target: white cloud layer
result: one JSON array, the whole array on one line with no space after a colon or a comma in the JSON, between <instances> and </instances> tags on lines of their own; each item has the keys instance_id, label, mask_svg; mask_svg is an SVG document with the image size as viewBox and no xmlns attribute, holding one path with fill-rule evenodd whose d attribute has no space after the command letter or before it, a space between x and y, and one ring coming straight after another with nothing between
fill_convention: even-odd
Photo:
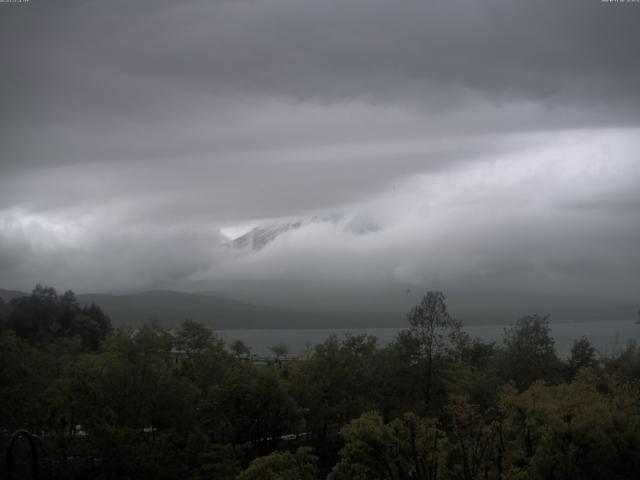
<instances>
[{"instance_id":1,"label":"white cloud layer","mask_svg":"<svg viewBox=\"0 0 640 480\"><path fill-rule=\"evenodd\" d=\"M222 245L225 232L248 228L246 223L230 224L200 214L194 217L156 214L171 206L165 195L123 190L118 198L89 208L63 207L45 212L11 209L0 211L2 264L15 285L26 289L35 280L85 290L109 290L162 286L224 285L227 280L334 283L345 288L399 284L422 288L502 288L631 298L638 294L637 274L640 264L637 248L640 232L637 155L640 144L638 130L603 130L549 132L514 136L506 142L524 147L468 160L455 167L393 177L365 195L335 205L331 200L308 211L283 209L283 213L310 216L320 210L344 215L340 222L316 222L282 234L260 251L237 251ZM354 235L344 224L356 216L375 223L380 229L364 235ZM396 149L371 149L390 163ZM283 221L287 218L255 218L256 224ZM76 182L85 183L76 173Z\"/></svg>"}]
</instances>

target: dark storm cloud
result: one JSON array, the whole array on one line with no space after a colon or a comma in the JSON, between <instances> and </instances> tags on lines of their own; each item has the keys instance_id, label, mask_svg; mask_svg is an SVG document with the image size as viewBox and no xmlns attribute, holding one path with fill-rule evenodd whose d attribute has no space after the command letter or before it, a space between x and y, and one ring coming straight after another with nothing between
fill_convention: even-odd
<instances>
[{"instance_id":1,"label":"dark storm cloud","mask_svg":"<svg viewBox=\"0 0 640 480\"><path fill-rule=\"evenodd\" d=\"M640 17L638 4L609 4L594 0L485 1L279 0L241 1L120 1L0 3L0 281L24 287L39 280L97 289L184 283L224 275L235 277L297 275L299 265L308 274L360 282L363 277L414 282L426 278L455 282L461 278L531 287L554 273L563 287L587 274L604 273L615 289L634 278L625 265L634 265L640 178L634 173L637 126L640 120L640 63L637 59ZM251 259L237 258L221 247L220 227L310 216L329 211L375 219L384 229L367 239L353 239L334 227L312 228L321 241L300 230ZM617 245L616 253L603 252L595 240L605 227L612 235L601 241ZM582 236L570 233L578 225ZM566 186L551 180L565 178ZM558 138L570 139L568 148Z\"/></svg>"},{"instance_id":2,"label":"dark storm cloud","mask_svg":"<svg viewBox=\"0 0 640 480\"><path fill-rule=\"evenodd\" d=\"M228 121L241 123L251 112L240 102L229 103L229 98L275 98L328 104L351 100L376 103L399 102L440 116L481 99L503 105L516 101L540 102L561 113L536 119L519 118L517 124L537 123L538 129L562 120L562 108L581 110L565 121L611 124L635 122L640 108L638 86L640 67L634 47L640 40L640 11L632 5L608 5L597 1L475 2L471 1L397 2L375 0L331 1L268 0L231 2L32 2L27 6L2 5L2 86L4 162L79 161L198 154L230 143L216 134ZM481 120L458 118L458 131L501 126L500 112L493 112ZM200 131L197 142L189 131ZM201 122L210 123L204 133Z\"/></svg>"},{"instance_id":3,"label":"dark storm cloud","mask_svg":"<svg viewBox=\"0 0 640 480\"><path fill-rule=\"evenodd\" d=\"M618 98L628 102L627 94L634 93L639 69L632 46L640 37L637 31L637 13L629 7L612 8L595 1L481 2L464 1L406 2L401 7L391 1L266 1L250 2L191 2L185 5L166 4L130 11L130 2L91 4L73 13L55 14L67 31L59 35L66 46L73 47L85 62L109 65L120 73L191 82L180 85L210 91L244 91L331 100L371 95L372 99L401 96L404 91L429 95L432 85L446 86L452 84L476 90L537 98L558 96L553 101L583 97L582 101L599 103L597 97L584 98L584 94L605 93L611 99L609 87L624 87ZM432 97L443 98L440 89Z\"/></svg>"}]
</instances>

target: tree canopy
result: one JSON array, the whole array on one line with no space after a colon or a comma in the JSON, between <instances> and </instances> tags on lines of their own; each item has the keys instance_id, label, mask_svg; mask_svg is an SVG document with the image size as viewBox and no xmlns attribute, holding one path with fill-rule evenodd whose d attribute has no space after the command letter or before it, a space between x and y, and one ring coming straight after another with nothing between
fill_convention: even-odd
<instances>
[{"instance_id":1,"label":"tree canopy","mask_svg":"<svg viewBox=\"0 0 640 480\"><path fill-rule=\"evenodd\" d=\"M502 344L488 344L465 335L460 323L449 315L443 293L430 291L408 315L408 327L389 344L381 347L373 335L333 335L298 358L274 348L274 356L287 356L286 366L274 361L256 362L241 341L228 345L209 327L187 319L175 332L153 323L137 328L111 328L108 317L96 305L80 306L71 291L60 295L52 288L37 286L32 295L0 304L0 441L6 443L11 432L23 428L35 433L45 479L113 479L330 480L621 479L634 478L640 469L640 348L633 342L618 354L603 358L585 338L577 339L567 360L557 356L547 317L526 316L507 328Z\"/></svg>"}]
</instances>

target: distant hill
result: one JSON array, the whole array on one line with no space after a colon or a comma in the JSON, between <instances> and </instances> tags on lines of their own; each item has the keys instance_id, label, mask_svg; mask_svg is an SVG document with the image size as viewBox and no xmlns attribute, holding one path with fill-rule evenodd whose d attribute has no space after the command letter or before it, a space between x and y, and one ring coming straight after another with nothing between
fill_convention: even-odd
<instances>
[{"instance_id":1,"label":"distant hill","mask_svg":"<svg viewBox=\"0 0 640 480\"><path fill-rule=\"evenodd\" d=\"M13 290L10 290L0 289L0 297L3 301L7 302L15 298L23 297L28 295L27 293Z\"/></svg>"},{"instance_id":2,"label":"distant hill","mask_svg":"<svg viewBox=\"0 0 640 480\"><path fill-rule=\"evenodd\" d=\"M242 288L221 289L214 293L190 293L168 290L157 290L118 295L104 294L81 294L76 297L81 304L96 303L110 316L114 325L136 325L155 320L166 327L175 327L187 318L205 323L216 329L274 329L287 328L296 329L402 327L407 325L406 314L412 306L419 302L424 291L406 289L394 294L392 288L344 292L344 297L336 291L320 295L324 288L301 288L291 285L285 286L272 282L256 284L252 292L241 293ZM493 290L446 292L450 313L467 325L508 324L528 314L549 314L552 323L579 322L637 321L638 303L629 301ZM6 301L29 294L19 291L0 289L0 298Z\"/></svg>"},{"instance_id":3,"label":"distant hill","mask_svg":"<svg viewBox=\"0 0 640 480\"><path fill-rule=\"evenodd\" d=\"M357 328L367 326L381 326L380 319L374 321L368 313L353 313L337 314L326 312L315 312L251 304L213 296L161 290L125 295L87 294L77 295L78 301L82 304L94 303L100 306L110 317L115 325L137 325L154 320L165 326L171 327L179 325L184 319L191 319L205 323L217 329L307 328ZM398 324L389 318L385 325Z\"/></svg>"}]
</instances>

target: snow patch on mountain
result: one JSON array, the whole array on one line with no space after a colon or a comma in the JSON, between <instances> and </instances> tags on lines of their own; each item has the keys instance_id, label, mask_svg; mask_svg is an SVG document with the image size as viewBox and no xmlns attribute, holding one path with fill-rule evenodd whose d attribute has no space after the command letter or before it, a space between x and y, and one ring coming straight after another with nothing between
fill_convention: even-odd
<instances>
[{"instance_id":1,"label":"snow patch on mountain","mask_svg":"<svg viewBox=\"0 0 640 480\"><path fill-rule=\"evenodd\" d=\"M311 225L320 223L331 224L345 232L349 233L355 236L364 235L374 233L380 230L380 226L372 219L368 217L360 216L344 217L346 216L335 214L330 215L316 216L306 219L300 219L282 222L277 222L267 223L254 227L246 233L232 239L225 244L232 248L242 250L250 250L257 251L262 249L285 233L307 227Z\"/></svg>"}]
</instances>

